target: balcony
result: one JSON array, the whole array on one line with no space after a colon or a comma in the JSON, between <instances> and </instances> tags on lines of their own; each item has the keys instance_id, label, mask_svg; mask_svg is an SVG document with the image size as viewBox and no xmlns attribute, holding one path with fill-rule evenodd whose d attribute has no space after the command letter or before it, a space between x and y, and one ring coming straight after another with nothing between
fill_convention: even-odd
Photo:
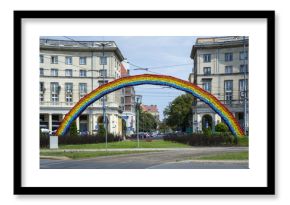
<instances>
[{"instance_id":1,"label":"balcony","mask_svg":"<svg viewBox=\"0 0 290 205\"><path fill-rule=\"evenodd\" d=\"M239 108L243 107L244 103L243 104L243 100L232 100L230 104L229 102L224 100L220 100L220 102L228 108ZM200 108L206 108L210 107L205 103L200 101L198 102L197 103L196 107L197 109Z\"/></svg>"},{"instance_id":2,"label":"balcony","mask_svg":"<svg viewBox=\"0 0 290 205\"><path fill-rule=\"evenodd\" d=\"M78 102L59 102L43 101L45 102L40 102L40 108L72 108ZM117 103L113 102L105 102L106 106L107 107L112 108L119 107L119 105ZM95 102L91 105L89 105L95 107L99 108L102 108L102 101L100 98L99 100Z\"/></svg>"}]
</instances>

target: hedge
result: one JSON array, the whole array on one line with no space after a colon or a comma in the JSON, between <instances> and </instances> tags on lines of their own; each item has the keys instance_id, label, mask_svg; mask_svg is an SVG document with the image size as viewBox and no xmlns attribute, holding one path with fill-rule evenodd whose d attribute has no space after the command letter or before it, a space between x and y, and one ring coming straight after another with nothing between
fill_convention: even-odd
<instances>
[{"instance_id":1,"label":"hedge","mask_svg":"<svg viewBox=\"0 0 290 205\"><path fill-rule=\"evenodd\" d=\"M170 134L163 137L163 139L167 141L171 141L186 144L192 146L219 146L236 145L237 143L234 137L231 135L227 133L219 134L221 133L214 133L210 135L198 133L196 134L190 134L184 135Z\"/></svg>"},{"instance_id":2,"label":"hedge","mask_svg":"<svg viewBox=\"0 0 290 205\"><path fill-rule=\"evenodd\" d=\"M93 135L89 135L85 136L63 136L58 138L58 141L59 145L63 145L82 144L90 144L101 143L105 142L105 136ZM49 135L45 135L41 134L40 137L40 148L49 148ZM112 134L108 134L107 139L108 142L120 141L123 140L122 136L115 136Z\"/></svg>"}]
</instances>

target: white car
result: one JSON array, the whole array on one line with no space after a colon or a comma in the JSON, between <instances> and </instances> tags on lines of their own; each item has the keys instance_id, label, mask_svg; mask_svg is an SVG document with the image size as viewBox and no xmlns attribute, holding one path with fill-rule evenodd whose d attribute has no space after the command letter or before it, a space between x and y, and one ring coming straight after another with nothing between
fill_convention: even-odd
<instances>
[{"instance_id":1,"label":"white car","mask_svg":"<svg viewBox=\"0 0 290 205\"><path fill-rule=\"evenodd\" d=\"M41 132L43 133L47 133L50 134L51 132L49 129L45 128L41 128Z\"/></svg>"}]
</instances>

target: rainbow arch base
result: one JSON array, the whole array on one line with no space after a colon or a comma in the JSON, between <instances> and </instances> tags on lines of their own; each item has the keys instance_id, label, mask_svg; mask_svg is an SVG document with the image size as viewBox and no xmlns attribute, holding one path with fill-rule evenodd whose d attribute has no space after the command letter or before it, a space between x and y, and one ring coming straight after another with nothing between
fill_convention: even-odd
<instances>
[{"instance_id":1,"label":"rainbow arch base","mask_svg":"<svg viewBox=\"0 0 290 205\"><path fill-rule=\"evenodd\" d=\"M234 136L243 136L245 135L243 130L240 126L238 122L229 110L214 96L208 92L197 86L187 81L182 80L171 76L147 74L138 75L125 77L117 79L101 86L89 93L81 99L75 105L65 116L57 130L56 133L57 136L61 136L65 135L69 128L71 124L87 107L99 99L108 94L117 90L127 87L147 84L164 86L168 86L191 94L195 97L199 99L210 106L224 121Z\"/></svg>"}]
</instances>

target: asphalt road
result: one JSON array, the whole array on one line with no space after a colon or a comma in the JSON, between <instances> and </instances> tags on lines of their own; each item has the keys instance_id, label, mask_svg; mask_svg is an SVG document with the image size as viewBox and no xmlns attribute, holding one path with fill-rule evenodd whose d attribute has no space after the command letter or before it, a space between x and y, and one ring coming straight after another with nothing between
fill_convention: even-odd
<instances>
[{"instance_id":1,"label":"asphalt road","mask_svg":"<svg viewBox=\"0 0 290 205\"><path fill-rule=\"evenodd\" d=\"M40 159L40 168L43 169L248 169L248 161L212 161L192 160L192 157L209 155L219 153L224 153L246 151L249 149L246 147L200 147L198 148L183 149L165 150L154 152L140 153L124 155L118 155L101 157L84 159L76 160L62 160L44 159Z\"/></svg>"}]
</instances>

